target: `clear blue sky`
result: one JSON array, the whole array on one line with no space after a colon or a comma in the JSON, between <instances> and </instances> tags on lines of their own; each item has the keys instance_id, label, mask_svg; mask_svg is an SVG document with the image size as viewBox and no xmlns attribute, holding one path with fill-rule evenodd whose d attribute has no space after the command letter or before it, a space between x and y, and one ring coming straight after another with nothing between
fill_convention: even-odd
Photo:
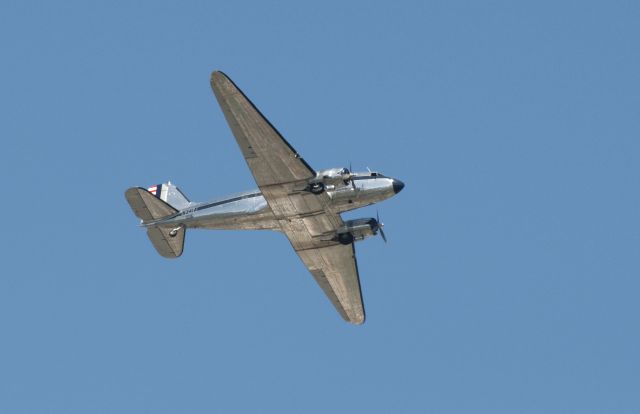
<instances>
[{"instance_id":1,"label":"clear blue sky","mask_svg":"<svg viewBox=\"0 0 640 414\"><path fill-rule=\"evenodd\" d=\"M640 187L640 4L634 1L342 2L95 2L4 2L0 7L0 170L3 184L0 295L0 413L422 412L445 413L640 413ZM360 328L343 323L280 233L190 231L183 257L172 262L157 256L124 200L125 188L172 180L193 200L203 200L256 186L208 85L213 69L223 70L244 90L313 167L366 166L403 180L407 186L399 196L378 205L390 242L385 246L378 237L356 245L368 319ZM375 217L375 207L357 211L347 217Z\"/></svg>"}]
</instances>

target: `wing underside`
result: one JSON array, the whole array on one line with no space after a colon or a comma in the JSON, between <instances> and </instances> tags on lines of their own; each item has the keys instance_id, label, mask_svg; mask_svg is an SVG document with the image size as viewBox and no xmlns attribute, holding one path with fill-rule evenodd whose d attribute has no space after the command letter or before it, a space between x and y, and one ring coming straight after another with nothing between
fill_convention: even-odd
<instances>
[{"instance_id":1,"label":"wing underside","mask_svg":"<svg viewBox=\"0 0 640 414\"><path fill-rule=\"evenodd\" d=\"M297 153L293 148L230 79L221 72L213 72L211 79L212 89L223 111L225 117L259 187L298 181L306 181L315 175L314 171Z\"/></svg>"},{"instance_id":2,"label":"wing underside","mask_svg":"<svg viewBox=\"0 0 640 414\"><path fill-rule=\"evenodd\" d=\"M354 246L352 245L333 244L328 246L296 251L303 262L339 313L346 321L356 324L362 324L365 319L365 312L362 297Z\"/></svg>"},{"instance_id":3,"label":"wing underside","mask_svg":"<svg viewBox=\"0 0 640 414\"><path fill-rule=\"evenodd\" d=\"M336 233L344 224L339 214L332 212L329 205L330 201L326 193L315 195L304 190L309 180L315 176L315 172L300 156L234 83L221 72L213 72L211 79L211 86L247 163L262 193L294 249L343 318L352 323L359 324L364 322L365 316L354 249L352 245L342 245L335 240Z\"/></svg>"}]
</instances>

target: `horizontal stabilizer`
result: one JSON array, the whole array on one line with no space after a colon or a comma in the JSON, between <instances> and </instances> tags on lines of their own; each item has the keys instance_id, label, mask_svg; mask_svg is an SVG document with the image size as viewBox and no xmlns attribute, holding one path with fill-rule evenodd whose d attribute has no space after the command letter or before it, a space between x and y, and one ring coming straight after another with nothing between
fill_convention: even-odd
<instances>
[{"instance_id":1,"label":"horizontal stabilizer","mask_svg":"<svg viewBox=\"0 0 640 414\"><path fill-rule=\"evenodd\" d=\"M177 210L144 188L134 187L129 189L125 192L125 196L135 215L145 223L160 219L175 214ZM184 227L175 228L161 227L148 227L147 234L150 240L160 255L167 258L177 258L182 254L185 236L186 231Z\"/></svg>"},{"instance_id":2,"label":"horizontal stabilizer","mask_svg":"<svg viewBox=\"0 0 640 414\"><path fill-rule=\"evenodd\" d=\"M125 192L125 196L135 215L145 222L156 220L176 213L179 210L177 210L165 202L155 196L145 189L138 187L134 187L129 189Z\"/></svg>"},{"instance_id":3,"label":"horizontal stabilizer","mask_svg":"<svg viewBox=\"0 0 640 414\"><path fill-rule=\"evenodd\" d=\"M186 230L183 226L176 230L176 229L160 227L151 227L147 229L147 234L153 245L160 255L166 258L176 258L182 255L183 250ZM176 232L174 236L170 234Z\"/></svg>"}]
</instances>

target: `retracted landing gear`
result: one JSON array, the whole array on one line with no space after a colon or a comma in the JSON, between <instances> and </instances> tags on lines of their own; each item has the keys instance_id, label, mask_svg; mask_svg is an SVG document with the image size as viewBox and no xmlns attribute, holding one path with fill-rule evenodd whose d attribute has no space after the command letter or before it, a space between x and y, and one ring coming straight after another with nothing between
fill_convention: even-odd
<instances>
[{"instance_id":1,"label":"retracted landing gear","mask_svg":"<svg viewBox=\"0 0 640 414\"><path fill-rule=\"evenodd\" d=\"M341 244L346 245L353 243L354 239L353 235L352 234L347 232L348 233L340 233L338 236L338 240Z\"/></svg>"},{"instance_id":2,"label":"retracted landing gear","mask_svg":"<svg viewBox=\"0 0 640 414\"><path fill-rule=\"evenodd\" d=\"M325 187L323 183L319 182L311 184L310 183L309 190L310 192L317 195L321 194L325 189Z\"/></svg>"}]
</instances>

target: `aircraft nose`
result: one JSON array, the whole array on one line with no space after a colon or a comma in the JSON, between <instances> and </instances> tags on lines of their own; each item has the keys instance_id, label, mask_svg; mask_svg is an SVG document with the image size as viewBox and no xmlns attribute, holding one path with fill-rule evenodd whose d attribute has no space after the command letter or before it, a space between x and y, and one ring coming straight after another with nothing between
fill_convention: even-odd
<instances>
[{"instance_id":1,"label":"aircraft nose","mask_svg":"<svg viewBox=\"0 0 640 414\"><path fill-rule=\"evenodd\" d=\"M397 179L393 179L393 189L396 194L398 193L404 188L405 184L401 181Z\"/></svg>"}]
</instances>

